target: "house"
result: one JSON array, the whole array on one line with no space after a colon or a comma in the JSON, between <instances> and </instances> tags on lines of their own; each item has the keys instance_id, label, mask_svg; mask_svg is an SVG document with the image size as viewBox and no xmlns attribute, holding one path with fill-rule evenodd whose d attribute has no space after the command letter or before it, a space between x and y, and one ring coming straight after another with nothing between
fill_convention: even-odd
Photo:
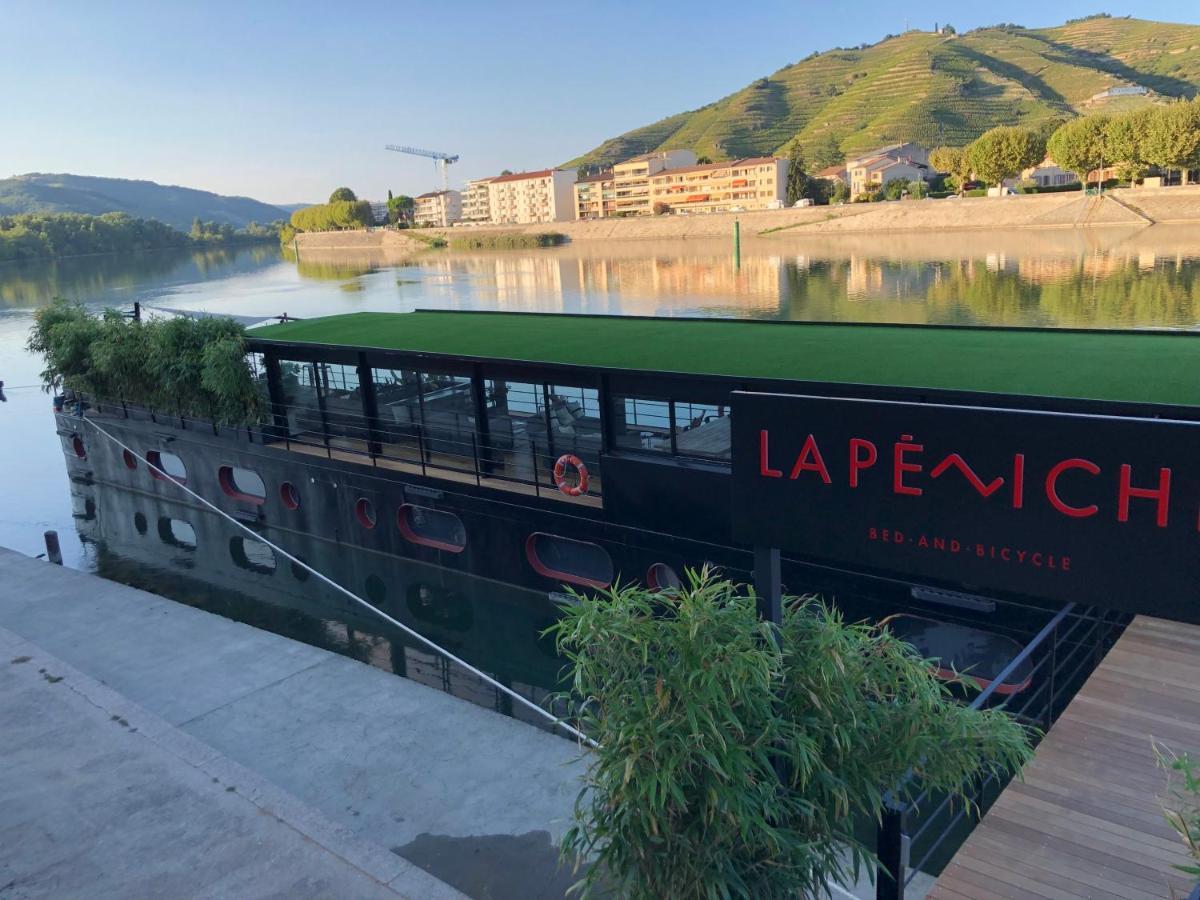
<instances>
[{"instance_id":1,"label":"house","mask_svg":"<svg viewBox=\"0 0 1200 900\"><path fill-rule=\"evenodd\" d=\"M493 178L484 178L468 181L462 195L462 212L461 221L470 224L484 224L491 221L491 213L488 186Z\"/></svg>"},{"instance_id":2,"label":"house","mask_svg":"<svg viewBox=\"0 0 1200 900\"><path fill-rule=\"evenodd\" d=\"M663 170L650 176L650 208L663 203L674 213L737 212L780 208L786 196L788 159L773 157L753 157L718 163L697 165Z\"/></svg>"},{"instance_id":3,"label":"house","mask_svg":"<svg viewBox=\"0 0 1200 900\"><path fill-rule=\"evenodd\" d=\"M845 164L834 164L823 169L811 175L812 179L830 182L831 185L836 182L840 182L849 186L849 180L848 171Z\"/></svg>"},{"instance_id":4,"label":"house","mask_svg":"<svg viewBox=\"0 0 1200 900\"><path fill-rule=\"evenodd\" d=\"M871 157L846 164L850 180L850 192L852 197L870 194L883 188L888 182L899 179L906 182L919 181L928 181L932 173L927 163L920 163L908 158L896 158L884 155Z\"/></svg>"}]
</instances>

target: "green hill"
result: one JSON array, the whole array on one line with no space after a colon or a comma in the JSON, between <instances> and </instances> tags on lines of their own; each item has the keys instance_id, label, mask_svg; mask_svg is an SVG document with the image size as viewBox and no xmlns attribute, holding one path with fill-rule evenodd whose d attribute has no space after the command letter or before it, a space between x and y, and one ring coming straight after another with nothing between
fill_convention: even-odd
<instances>
[{"instance_id":1,"label":"green hill","mask_svg":"<svg viewBox=\"0 0 1200 900\"><path fill-rule=\"evenodd\" d=\"M1010 25L982 28L958 36L912 31L860 49L837 49L810 56L705 107L670 117L611 139L565 165L606 164L656 149L687 149L717 159L781 152L797 136L810 160L831 158L884 144L911 140L927 145L964 144L998 124L1048 125L1083 112L1196 94L1200 86L1200 26L1098 16L1043 30ZM1146 87L1145 96L1092 100L1096 94L1119 87Z\"/></svg>"},{"instance_id":2,"label":"green hill","mask_svg":"<svg viewBox=\"0 0 1200 900\"><path fill-rule=\"evenodd\" d=\"M63 174L32 173L0 180L0 215L30 213L80 213L98 215L110 212L123 212L138 218L155 219L187 232L195 218L241 228L253 221L263 224L288 217L288 213L277 207L248 198L224 196L205 191L144 181Z\"/></svg>"}]
</instances>

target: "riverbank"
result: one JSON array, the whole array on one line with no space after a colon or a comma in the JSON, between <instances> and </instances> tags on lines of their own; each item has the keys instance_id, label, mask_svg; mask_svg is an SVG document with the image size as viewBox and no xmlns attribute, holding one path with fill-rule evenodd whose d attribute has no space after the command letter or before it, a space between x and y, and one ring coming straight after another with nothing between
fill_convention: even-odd
<instances>
[{"instance_id":1,"label":"riverbank","mask_svg":"<svg viewBox=\"0 0 1200 900\"><path fill-rule=\"evenodd\" d=\"M0 716L3 720L0 826L0 885L26 898L70 894L234 894L238 896L363 896L533 898L561 897L572 876L559 869L555 845L570 816L582 769L575 744L478 706L335 654L97 577L44 563L0 547Z\"/></svg>"},{"instance_id":2,"label":"riverbank","mask_svg":"<svg viewBox=\"0 0 1200 900\"><path fill-rule=\"evenodd\" d=\"M562 233L575 243L728 238L737 219L744 238L883 234L944 233L1007 230L1064 230L1112 227L1141 228L1154 224L1200 224L1200 186L1120 189L1098 197L1072 192L1001 197L888 202L722 214L588 220L524 226L482 226L420 230L425 238L506 232L527 234ZM380 230L302 234L296 239L301 252L320 251L326 253L371 252L394 259L414 255L428 248L427 244L395 231Z\"/></svg>"}]
</instances>

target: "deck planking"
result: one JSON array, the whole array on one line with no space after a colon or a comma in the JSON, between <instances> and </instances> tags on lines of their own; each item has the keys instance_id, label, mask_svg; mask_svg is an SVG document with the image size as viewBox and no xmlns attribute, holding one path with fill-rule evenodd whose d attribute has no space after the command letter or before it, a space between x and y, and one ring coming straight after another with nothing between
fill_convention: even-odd
<instances>
[{"instance_id":1,"label":"deck planking","mask_svg":"<svg viewBox=\"0 0 1200 900\"><path fill-rule=\"evenodd\" d=\"M1194 885L1172 865L1189 863L1181 841L1164 819L1157 798L1166 792L1166 775L1156 765L1151 738L1175 750L1200 756L1200 627L1140 616L1134 620L1046 736L1022 776L1007 787L941 875L927 897L939 900L993 900L1072 900L1077 897L1104 900L1162 900L1173 896L1186 897Z\"/></svg>"}]
</instances>

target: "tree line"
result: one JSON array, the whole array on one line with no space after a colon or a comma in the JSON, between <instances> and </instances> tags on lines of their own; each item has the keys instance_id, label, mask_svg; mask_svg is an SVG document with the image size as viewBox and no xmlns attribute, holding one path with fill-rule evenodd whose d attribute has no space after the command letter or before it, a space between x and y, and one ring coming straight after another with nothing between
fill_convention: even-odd
<instances>
[{"instance_id":1,"label":"tree line","mask_svg":"<svg viewBox=\"0 0 1200 900\"><path fill-rule=\"evenodd\" d=\"M201 245L273 239L279 225L260 226L253 222L246 230L239 231L230 226L207 223L206 230L197 233L195 223L191 236L157 220L137 218L124 213L114 212L97 216L77 213L36 213L0 216L0 263L90 254L102 254L184 248Z\"/></svg>"},{"instance_id":2,"label":"tree line","mask_svg":"<svg viewBox=\"0 0 1200 900\"><path fill-rule=\"evenodd\" d=\"M1186 185L1189 170L1200 168L1200 99L1143 107L1119 114L1094 114L1067 121L1050 133L1024 127L1001 126L990 130L965 147L937 147L930 155L931 166L956 178L960 190L973 178L996 186L1049 158L1060 168L1081 175L1086 184L1094 173L1098 179L1111 166L1120 179L1135 183L1153 169L1165 172L1180 171Z\"/></svg>"}]
</instances>

